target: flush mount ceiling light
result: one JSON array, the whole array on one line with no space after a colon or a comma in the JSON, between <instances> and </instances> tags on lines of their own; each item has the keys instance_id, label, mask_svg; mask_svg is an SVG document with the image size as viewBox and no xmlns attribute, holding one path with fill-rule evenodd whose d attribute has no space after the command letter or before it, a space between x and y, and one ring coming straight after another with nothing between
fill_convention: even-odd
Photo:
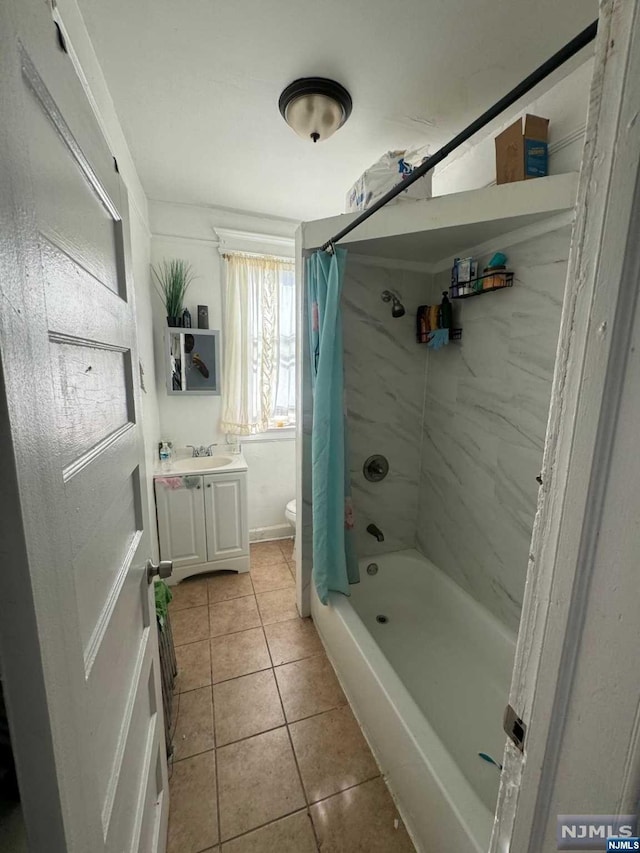
<instances>
[{"instance_id":1,"label":"flush mount ceiling light","mask_svg":"<svg viewBox=\"0 0 640 853\"><path fill-rule=\"evenodd\" d=\"M303 139L312 139L314 143L328 138L346 122L352 110L352 100L348 91L336 81L319 77L299 78L285 88L279 99L279 109L287 124Z\"/></svg>"}]
</instances>

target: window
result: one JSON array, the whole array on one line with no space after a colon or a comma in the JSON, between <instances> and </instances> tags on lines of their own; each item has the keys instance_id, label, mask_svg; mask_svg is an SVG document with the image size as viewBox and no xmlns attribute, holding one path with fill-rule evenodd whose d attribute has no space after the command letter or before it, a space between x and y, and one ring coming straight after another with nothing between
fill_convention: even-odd
<instances>
[{"instance_id":1,"label":"window","mask_svg":"<svg viewBox=\"0 0 640 853\"><path fill-rule=\"evenodd\" d=\"M256 434L271 429L295 425L295 268L292 261L274 257L233 253L224 255L225 261L223 345L224 349L222 394L223 398L221 431L242 435Z\"/></svg>"},{"instance_id":2,"label":"window","mask_svg":"<svg viewBox=\"0 0 640 853\"><path fill-rule=\"evenodd\" d=\"M294 425L296 416L295 395L296 377L295 373L296 361L296 318L295 285L295 267L291 264L279 272L278 303L279 322L278 341L278 354L276 376L276 388L272 410L270 426L274 428Z\"/></svg>"}]
</instances>

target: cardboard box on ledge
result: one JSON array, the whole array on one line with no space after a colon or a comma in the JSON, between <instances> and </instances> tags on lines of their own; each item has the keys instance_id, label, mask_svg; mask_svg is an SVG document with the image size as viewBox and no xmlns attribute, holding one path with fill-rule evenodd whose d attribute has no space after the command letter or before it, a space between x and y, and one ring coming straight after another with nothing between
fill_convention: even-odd
<instances>
[{"instance_id":1,"label":"cardboard box on ledge","mask_svg":"<svg viewBox=\"0 0 640 853\"><path fill-rule=\"evenodd\" d=\"M495 138L496 156L496 183L501 184L546 176L548 172L548 119L528 114L524 118L524 134L521 118L503 131Z\"/></svg>"}]
</instances>

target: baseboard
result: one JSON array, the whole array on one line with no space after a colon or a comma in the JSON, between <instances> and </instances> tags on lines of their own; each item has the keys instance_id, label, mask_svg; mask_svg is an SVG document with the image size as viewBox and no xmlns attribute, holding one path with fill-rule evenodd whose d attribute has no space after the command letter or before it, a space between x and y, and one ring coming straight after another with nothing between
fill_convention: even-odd
<instances>
[{"instance_id":1,"label":"baseboard","mask_svg":"<svg viewBox=\"0 0 640 853\"><path fill-rule=\"evenodd\" d=\"M288 538L292 538L294 534L294 527L286 522L282 524L266 527L256 528L249 531L249 537L251 542L256 542Z\"/></svg>"}]
</instances>

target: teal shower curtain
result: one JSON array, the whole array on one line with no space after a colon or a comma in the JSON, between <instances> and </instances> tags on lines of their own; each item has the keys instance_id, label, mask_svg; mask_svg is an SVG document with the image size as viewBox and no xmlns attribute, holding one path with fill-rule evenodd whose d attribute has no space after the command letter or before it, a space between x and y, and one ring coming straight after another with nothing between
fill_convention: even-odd
<instances>
[{"instance_id":1,"label":"teal shower curtain","mask_svg":"<svg viewBox=\"0 0 640 853\"><path fill-rule=\"evenodd\" d=\"M349 595L349 583L358 582L359 576L353 536L353 511L350 492L350 480L347 459L346 420L344 397L342 322L340 303L346 260L346 250L335 248L331 254L320 250L307 259L307 276L311 370L313 390L312 463L313 535L313 578L321 603L327 604L329 590Z\"/></svg>"}]
</instances>

